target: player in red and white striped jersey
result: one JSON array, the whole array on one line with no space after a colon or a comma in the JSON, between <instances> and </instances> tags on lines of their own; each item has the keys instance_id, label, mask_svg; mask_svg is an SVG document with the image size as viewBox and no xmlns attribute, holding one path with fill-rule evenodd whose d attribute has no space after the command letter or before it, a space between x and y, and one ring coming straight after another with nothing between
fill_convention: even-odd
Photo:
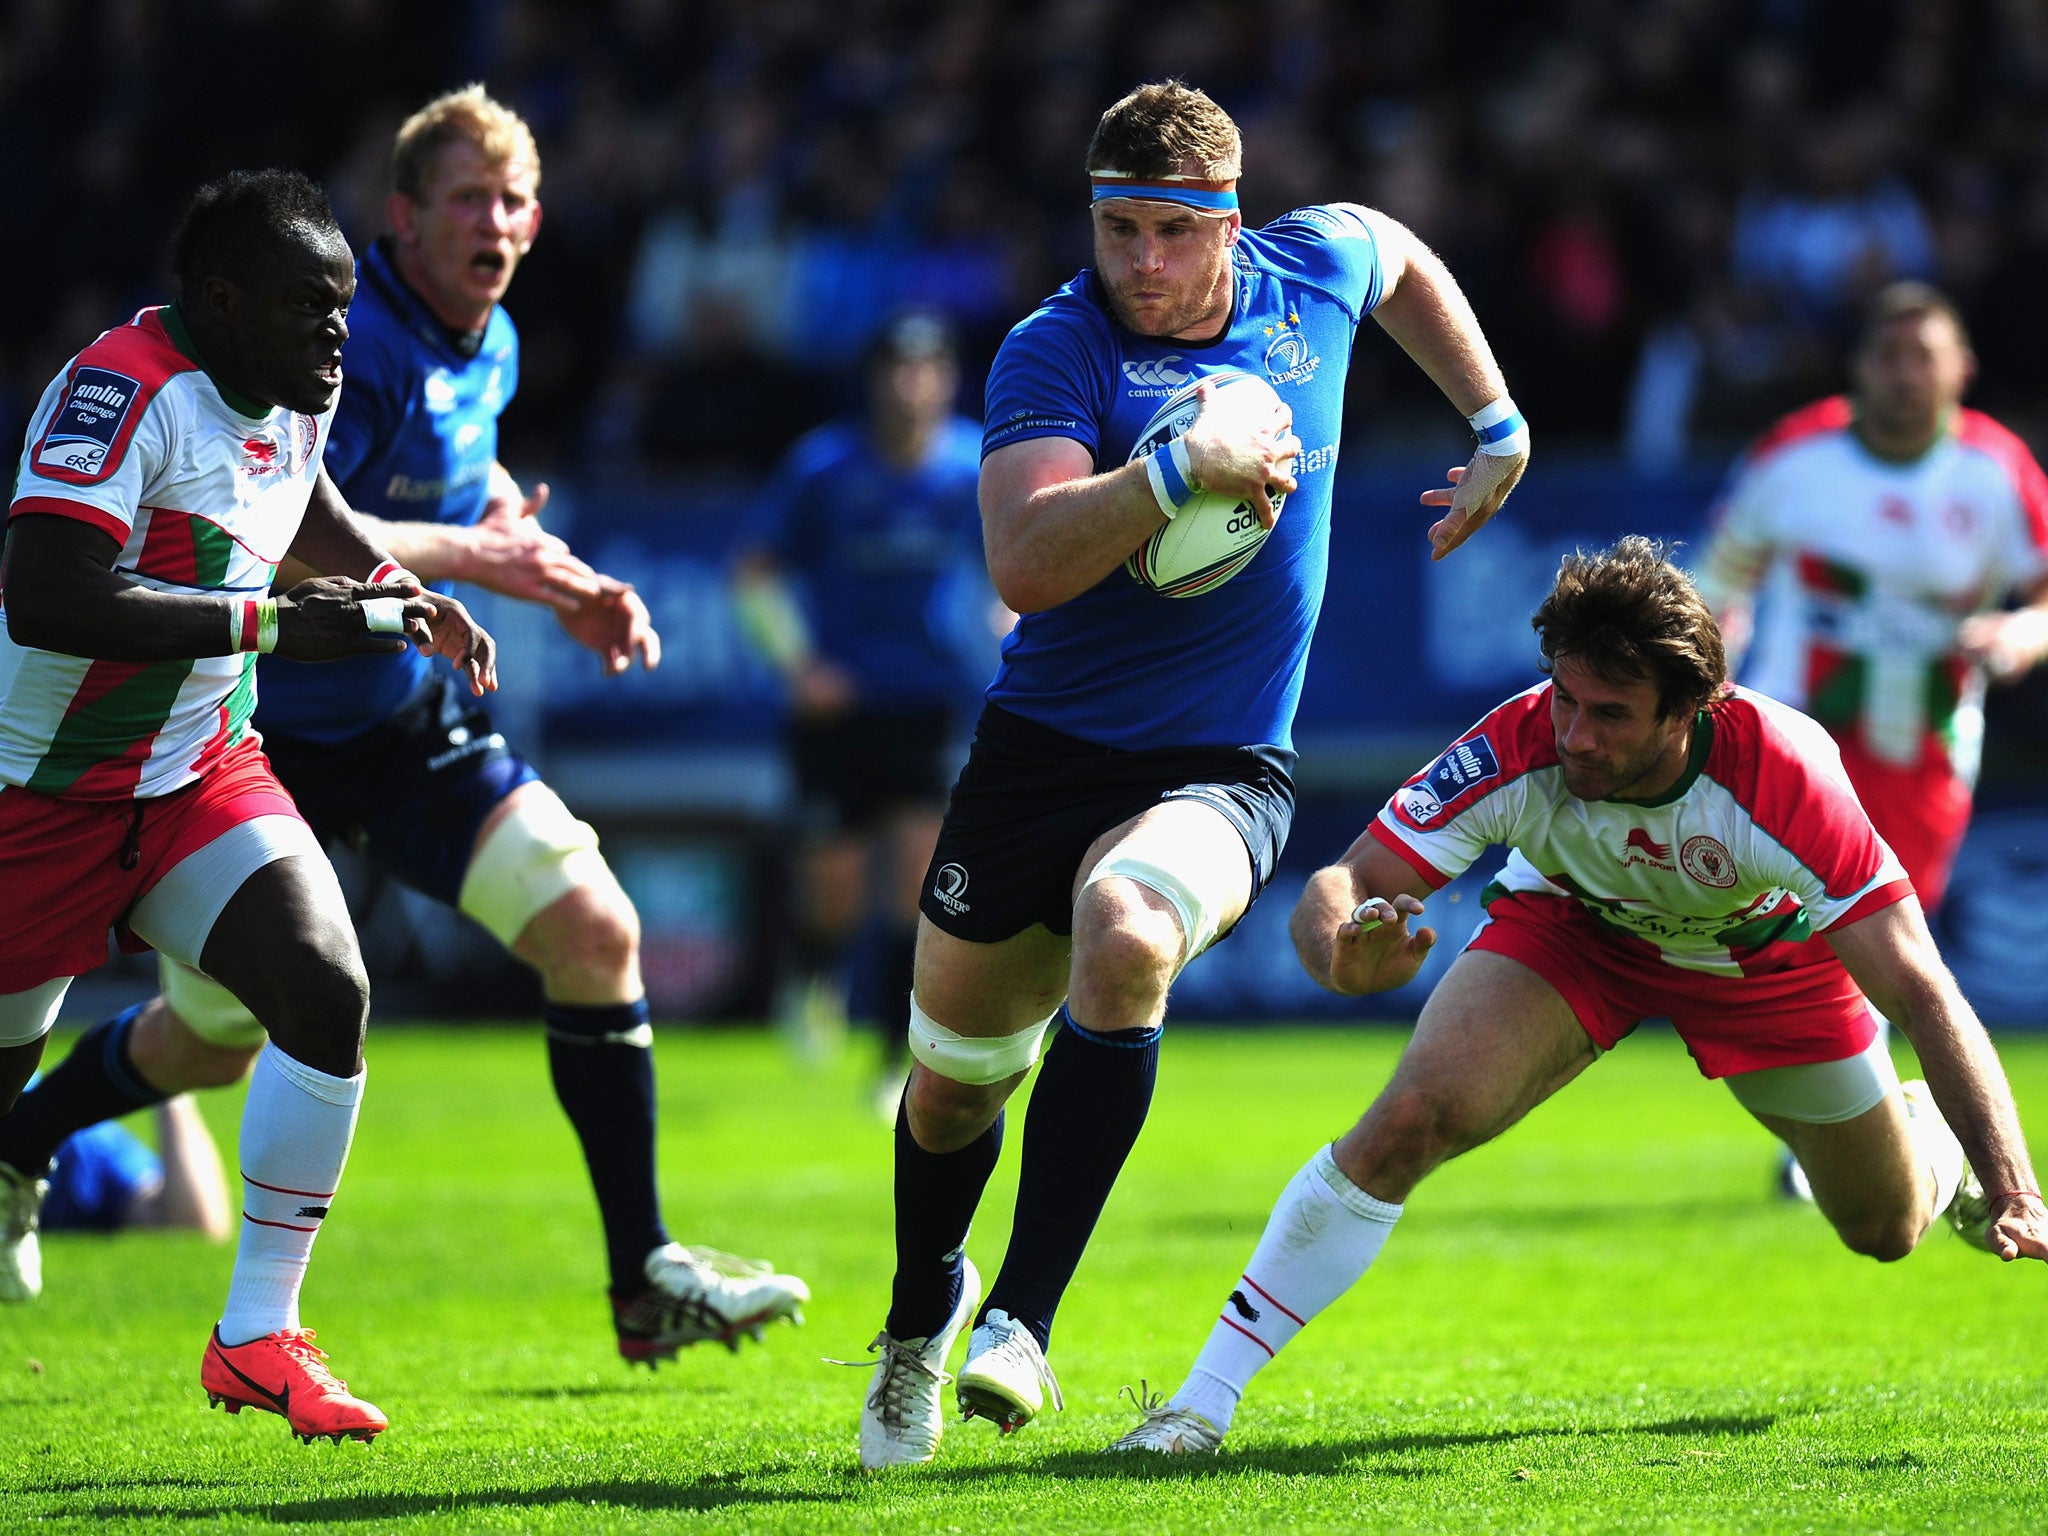
<instances>
[{"instance_id":1,"label":"player in red and white striped jersey","mask_svg":"<svg viewBox=\"0 0 2048 1536\"><path fill-rule=\"evenodd\" d=\"M1727 635L1732 668L1748 648L1747 683L1818 718L1838 740L1848 773L1880 833L1901 857L1926 911L1939 906L1967 823L1980 752L1984 681L2010 679L2048 657L2048 479L2023 442L1989 417L1960 405L1975 363L1959 317L1945 297L1923 283L1899 283L1879 295L1853 361L1854 392L1812 404L1783 420L1750 452L1718 510L1699 585ZM1752 599L1764 597L1752 647ZM2012 612L2001 606L2014 595L2025 605Z\"/></svg>"},{"instance_id":2,"label":"player in red and white striped jersey","mask_svg":"<svg viewBox=\"0 0 2048 1536\"><path fill-rule=\"evenodd\" d=\"M1214 1449L1252 1375L1375 1260L1412 1189L1439 1164L1498 1135L1617 1045L1646 1017L1669 1017L1706 1077L1725 1079L1739 1103L1802 1157L1820 1209L1850 1249L1884 1261L1904 1257L1945 1210L1965 1235L2004 1258L2048 1259L2048 1221L2007 1082L1989 1040L1941 961L1900 863L1864 816L1828 734L1792 709L1727 685L1721 639L1702 597L1651 541L1632 537L1599 554L1570 556L1536 618L1551 681L1502 704L1398 792L1343 859L1312 876L1291 923L1303 966L1326 987L1357 995L1413 980L1436 935L1409 926L1427 897L1498 841L1512 853L1485 896L1489 918L1432 993L1392 1079L1351 1132L1317 1153L1288 1186L1185 1385L1118 1445L1169 1452ZM1920 1055L1928 1081L1900 1084L1869 1012L1873 1001L1902 1026Z\"/></svg>"},{"instance_id":3,"label":"player in red and white striped jersey","mask_svg":"<svg viewBox=\"0 0 2048 1536\"><path fill-rule=\"evenodd\" d=\"M325 1370L297 1309L310 1249L340 1180L360 1101L367 983L342 894L320 846L273 775L250 723L258 651L317 661L419 645L452 657L478 693L496 685L492 641L454 600L427 595L356 522L320 466L355 282L352 257L319 187L291 172L235 173L199 189L173 243L180 298L98 338L48 388L29 430L7 522L0 671L0 1114L32 1072L71 978L103 961L111 927L215 978L253 1010L270 1034L248 1095L240 1140L244 1222L226 1307L205 1351L200 1381L214 1402L281 1413L301 1436L372 1438L387 1421ZM14 1261L0 1271L0 1293L32 1293L37 1276L23 1272L39 1182L0 1165L0 1222ZM329 575L268 597L275 566L287 555Z\"/></svg>"}]
</instances>

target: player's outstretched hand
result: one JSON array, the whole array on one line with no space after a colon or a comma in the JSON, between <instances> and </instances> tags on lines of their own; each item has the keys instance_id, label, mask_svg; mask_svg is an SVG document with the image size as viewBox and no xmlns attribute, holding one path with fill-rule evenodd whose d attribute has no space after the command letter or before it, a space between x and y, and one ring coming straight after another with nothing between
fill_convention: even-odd
<instances>
[{"instance_id":1,"label":"player's outstretched hand","mask_svg":"<svg viewBox=\"0 0 2048 1536\"><path fill-rule=\"evenodd\" d=\"M493 499L471 530L460 568L450 573L504 596L567 608L598 600L604 593L604 578L571 552L565 541L541 527L537 516L549 499L549 486L541 483L526 500Z\"/></svg>"},{"instance_id":2,"label":"player's outstretched hand","mask_svg":"<svg viewBox=\"0 0 2048 1536\"><path fill-rule=\"evenodd\" d=\"M1372 897L1358 904L1350 919L1338 925L1332 952L1331 983L1334 990L1347 995L1359 995L1393 989L1414 979L1438 938L1435 930L1425 927L1409 932L1408 918L1421 915L1424 906L1418 898L1402 892L1391 899Z\"/></svg>"},{"instance_id":3,"label":"player's outstretched hand","mask_svg":"<svg viewBox=\"0 0 2048 1536\"><path fill-rule=\"evenodd\" d=\"M1206 380L1197 386L1198 413L1183 438L1190 464L1201 490L1248 502L1265 528L1273 528L1281 512L1272 501L1272 493L1291 494L1298 486L1291 469L1303 446L1292 430L1292 409L1282 403L1277 411L1265 410L1257 392L1249 390L1222 391Z\"/></svg>"},{"instance_id":4,"label":"player's outstretched hand","mask_svg":"<svg viewBox=\"0 0 2048 1536\"><path fill-rule=\"evenodd\" d=\"M2020 1257L2048 1260L2048 1208L2039 1196L2028 1193L2006 1195L2001 1203L2001 1212L1990 1227L1988 1235L1992 1250L2002 1259L2009 1262Z\"/></svg>"},{"instance_id":5,"label":"player's outstretched hand","mask_svg":"<svg viewBox=\"0 0 2048 1536\"><path fill-rule=\"evenodd\" d=\"M299 661L328 661L352 655L401 652L408 641L425 644L431 637L430 625L443 599L409 581L373 586L345 577L318 577L298 583L278 599L277 653Z\"/></svg>"},{"instance_id":6,"label":"player's outstretched hand","mask_svg":"<svg viewBox=\"0 0 2048 1536\"><path fill-rule=\"evenodd\" d=\"M1960 648L1966 656L1983 666L1995 681L2009 681L2026 673L2048 656L2048 613L2035 606L2015 610L1981 613L1963 620L1956 631Z\"/></svg>"},{"instance_id":7,"label":"player's outstretched hand","mask_svg":"<svg viewBox=\"0 0 2048 1536\"><path fill-rule=\"evenodd\" d=\"M600 590L593 598L571 605L557 605L555 612L563 631L578 643L596 654L607 677L626 672L637 654L644 668L651 671L660 663L661 643L645 604L630 584L599 574Z\"/></svg>"},{"instance_id":8,"label":"player's outstretched hand","mask_svg":"<svg viewBox=\"0 0 2048 1536\"><path fill-rule=\"evenodd\" d=\"M431 594L433 611L427 622L428 635L417 640L421 654L445 656L468 681L473 695L479 696L498 687L495 641L457 599L441 594Z\"/></svg>"},{"instance_id":9,"label":"player's outstretched hand","mask_svg":"<svg viewBox=\"0 0 2048 1536\"><path fill-rule=\"evenodd\" d=\"M1511 456L1475 453L1468 465L1448 470L1449 486L1426 491L1420 497L1421 505L1450 508L1446 515L1429 528L1433 561L1443 559L1488 521L1506 499L1527 468L1528 453Z\"/></svg>"}]
</instances>

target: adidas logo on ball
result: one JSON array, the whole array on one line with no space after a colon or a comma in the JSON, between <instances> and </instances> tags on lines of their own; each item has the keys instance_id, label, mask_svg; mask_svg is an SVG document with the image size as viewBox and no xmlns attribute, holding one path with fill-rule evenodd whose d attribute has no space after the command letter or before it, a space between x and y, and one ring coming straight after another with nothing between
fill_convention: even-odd
<instances>
[{"instance_id":1,"label":"adidas logo on ball","mask_svg":"<svg viewBox=\"0 0 2048 1536\"><path fill-rule=\"evenodd\" d=\"M1248 501L1200 492L1126 560L1125 570L1140 584L1164 597L1183 598L1214 591L1249 565L1269 533ZM1169 440L1185 433L1198 414L1197 390L1201 383L1210 382L1220 391L1255 390L1279 410L1279 396L1266 381L1237 370L1226 370L1196 378L1162 402L1131 451L1131 460L1143 459ZM1277 512L1285 498L1276 492L1270 497Z\"/></svg>"}]
</instances>

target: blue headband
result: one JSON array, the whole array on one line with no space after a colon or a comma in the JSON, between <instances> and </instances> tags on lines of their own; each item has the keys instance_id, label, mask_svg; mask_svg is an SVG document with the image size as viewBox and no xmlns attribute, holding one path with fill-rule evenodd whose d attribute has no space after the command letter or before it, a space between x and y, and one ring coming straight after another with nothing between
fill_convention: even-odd
<instances>
[{"instance_id":1,"label":"blue headband","mask_svg":"<svg viewBox=\"0 0 2048 1536\"><path fill-rule=\"evenodd\" d=\"M1113 199L1130 199L1179 203L1211 214L1229 214L1239 207L1235 180L1218 180L1181 176L1140 177L1118 171L1096 170L1090 172L1091 202Z\"/></svg>"}]
</instances>

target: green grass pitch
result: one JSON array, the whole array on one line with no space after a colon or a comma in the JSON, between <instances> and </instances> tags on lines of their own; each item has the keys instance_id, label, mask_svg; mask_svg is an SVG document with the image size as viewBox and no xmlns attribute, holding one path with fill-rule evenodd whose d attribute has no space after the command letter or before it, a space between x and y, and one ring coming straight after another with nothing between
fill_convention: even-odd
<instances>
[{"instance_id":1,"label":"green grass pitch","mask_svg":"<svg viewBox=\"0 0 2048 1536\"><path fill-rule=\"evenodd\" d=\"M1645 1031L1512 1133L1424 1184L1376 1270L1256 1382L1222 1455L1188 1463L1099 1456L1132 1419L1118 1387L1177 1384L1287 1177L1382 1084L1403 1037L1394 1031L1169 1032L1153 1117L1060 1317L1052 1354L1070 1407L1003 1441L985 1424L951 1427L935 1466L873 1479L855 1471L853 1426L866 1375L819 1362L860 1356L882 1319L890 1267L889 1140L861 1102L861 1060L800 1072L764 1034L665 1032L658 1037L664 1199L679 1238L772 1257L812 1281L810 1323L734 1355L701 1346L658 1374L630 1373L610 1349L594 1210L571 1137L550 1096L538 1031L437 1029L373 1034L369 1098L342 1194L315 1257L305 1310L341 1373L393 1419L375 1446L300 1446L272 1416L207 1412L196 1368L228 1274L230 1253L178 1235L51 1239L44 1300L0 1313L0 1531L333 1529L343 1531L808 1531L2019 1532L2048 1531L2048 1272L1989 1260L1942 1233L1893 1267L1849 1256L1812 1211L1766 1198L1774 1146L1719 1087L1701 1082L1669 1033ZM2005 1056L2040 1143L2048 1141L2048 1040L2006 1037ZM1020 1119L970 1249L992 1275L1006 1236ZM206 1108L229 1153L239 1094L216 1094Z\"/></svg>"}]
</instances>

